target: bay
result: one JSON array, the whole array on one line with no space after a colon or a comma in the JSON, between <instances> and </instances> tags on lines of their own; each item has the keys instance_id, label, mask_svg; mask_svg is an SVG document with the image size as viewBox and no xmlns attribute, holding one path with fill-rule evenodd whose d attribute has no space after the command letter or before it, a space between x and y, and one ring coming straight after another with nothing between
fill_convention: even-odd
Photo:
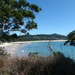
<instances>
[{"instance_id":1,"label":"bay","mask_svg":"<svg viewBox=\"0 0 75 75\"><path fill-rule=\"evenodd\" d=\"M39 54L38 55L46 56L51 55L51 53L48 49L49 46L48 45L49 42L31 42L33 43L24 44L18 47L17 48L17 53L16 51L15 55L22 56L27 56L30 52L34 53L32 52L38 52ZM67 57L69 57L74 60L75 60L75 47L73 46L68 45L70 44L64 45L64 42L66 41L52 41L54 42L50 42L50 45L55 53L55 51L60 51L62 53Z\"/></svg>"}]
</instances>

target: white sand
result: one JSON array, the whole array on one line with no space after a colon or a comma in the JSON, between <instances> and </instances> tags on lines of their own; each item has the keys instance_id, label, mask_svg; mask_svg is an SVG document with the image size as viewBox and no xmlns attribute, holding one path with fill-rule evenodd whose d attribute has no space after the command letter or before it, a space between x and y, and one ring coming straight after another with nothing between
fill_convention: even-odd
<instances>
[{"instance_id":1,"label":"white sand","mask_svg":"<svg viewBox=\"0 0 75 75\"><path fill-rule=\"evenodd\" d=\"M7 46L12 44L10 43L2 43L4 44L0 44L0 47L4 47Z\"/></svg>"},{"instance_id":2,"label":"white sand","mask_svg":"<svg viewBox=\"0 0 75 75\"><path fill-rule=\"evenodd\" d=\"M18 42L6 43L1 44L0 47L4 47L6 49L4 50L8 50L6 51L12 55L17 51L15 50L19 45L24 44L35 42L46 42L51 41L49 40L43 40L41 41L30 41L22 42ZM52 41L65 41L67 40L50 40Z\"/></svg>"}]
</instances>

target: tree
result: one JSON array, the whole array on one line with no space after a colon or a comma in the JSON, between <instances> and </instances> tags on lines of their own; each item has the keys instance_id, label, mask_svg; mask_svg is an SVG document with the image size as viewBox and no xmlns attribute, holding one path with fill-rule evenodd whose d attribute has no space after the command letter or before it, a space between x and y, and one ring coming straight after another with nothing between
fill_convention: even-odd
<instances>
[{"instance_id":1,"label":"tree","mask_svg":"<svg viewBox=\"0 0 75 75\"><path fill-rule=\"evenodd\" d=\"M25 34L26 34L27 31L24 29L22 29L21 32Z\"/></svg>"},{"instance_id":2,"label":"tree","mask_svg":"<svg viewBox=\"0 0 75 75\"><path fill-rule=\"evenodd\" d=\"M68 40L63 44L65 45L69 43L71 44L69 45L75 46L75 30L71 32L67 35Z\"/></svg>"},{"instance_id":3,"label":"tree","mask_svg":"<svg viewBox=\"0 0 75 75\"><path fill-rule=\"evenodd\" d=\"M26 35L29 36L30 35L28 31Z\"/></svg>"},{"instance_id":4,"label":"tree","mask_svg":"<svg viewBox=\"0 0 75 75\"><path fill-rule=\"evenodd\" d=\"M17 34L10 35L13 37L11 38L18 38Z\"/></svg>"},{"instance_id":5,"label":"tree","mask_svg":"<svg viewBox=\"0 0 75 75\"><path fill-rule=\"evenodd\" d=\"M35 4L31 4L25 0L0 0L0 33L4 32L17 31L21 31L22 32L23 30L23 34L25 30L26 31L30 30L34 28L37 28L37 23L34 22L35 17L35 13L39 13L40 10L41 12L41 7L39 7ZM24 20L26 22L24 25Z\"/></svg>"}]
</instances>

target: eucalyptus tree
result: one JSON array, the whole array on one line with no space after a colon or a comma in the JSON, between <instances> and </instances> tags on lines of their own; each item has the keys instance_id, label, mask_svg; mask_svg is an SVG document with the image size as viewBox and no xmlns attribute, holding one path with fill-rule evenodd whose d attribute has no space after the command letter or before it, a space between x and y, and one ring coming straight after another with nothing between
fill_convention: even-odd
<instances>
[{"instance_id":1,"label":"eucalyptus tree","mask_svg":"<svg viewBox=\"0 0 75 75\"><path fill-rule=\"evenodd\" d=\"M40 7L35 4L31 4L25 0L0 0L0 31L1 33L4 32L16 31L20 31L24 33L25 31L25 33L29 30L33 29L33 28L37 29L37 23L34 22L35 17L35 13L39 13L40 10L41 12L41 7Z\"/></svg>"}]
</instances>

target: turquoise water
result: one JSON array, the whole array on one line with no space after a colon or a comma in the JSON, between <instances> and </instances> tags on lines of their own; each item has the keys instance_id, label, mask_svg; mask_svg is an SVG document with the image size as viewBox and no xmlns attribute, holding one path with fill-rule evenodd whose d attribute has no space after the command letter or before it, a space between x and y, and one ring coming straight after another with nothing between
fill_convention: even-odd
<instances>
[{"instance_id":1,"label":"turquoise water","mask_svg":"<svg viewBox=\"0 0 75 75\"><path fill-rule=\"evenodd\" d=\"M48 46L48 42L36 42L32 43L24 44L20 46L17 48L17 52L14 54L18 55L22 55L22 56L24 55L28 55L30 51L31 52L38 52L40 56L41 55L46 56L51 54L51 53L46 46ZM58 41L54 42L50 42L50 44L53 50L55 51L59 51L65 55L67 57L69 57L75 60L75 47L69 45L69 44L64 46L64 42L66 41Z\"/></svg>"}]
</instances>

